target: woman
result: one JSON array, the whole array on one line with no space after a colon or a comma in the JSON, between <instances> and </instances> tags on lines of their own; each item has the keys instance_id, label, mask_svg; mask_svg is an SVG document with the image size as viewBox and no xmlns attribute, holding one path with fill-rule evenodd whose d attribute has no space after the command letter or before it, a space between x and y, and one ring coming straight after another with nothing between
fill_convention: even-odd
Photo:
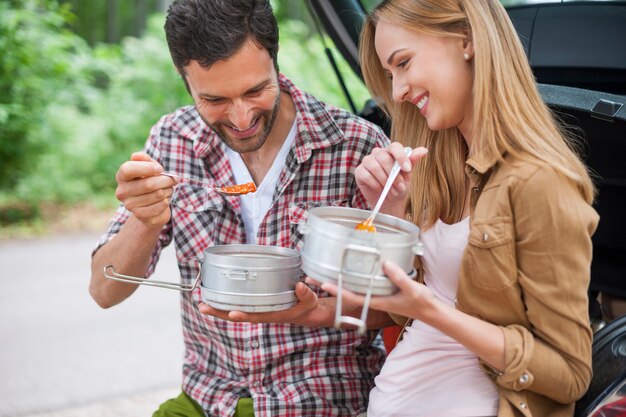
<instances>
[{"instance_id":1,"label":"woman","mask_svg":"<svg viewBox=\"0 0 626 417\"><path fill-rule=\"evenodd\" d=\"M394 295L373 297L370 307L409 319L403 338L389 356L371 393L367 416L572 416L575 401L585 393L591 378L591 331L587 309L593 234L599 218L591 206L595 191L586 169L541 98L520 41L502 5L496 0L385 0L368 17L360 40L361 65L367 86L393 121L392 137L402 140L370 154L356 171L358 185L372 206L377 201L393 162L398 159L404 170L382 208L386 213L409 218L421 227L425 253L418 261L419 283L409 279L403 270L388 262L384 272L401 290ZM361 296L344 291L345 302L364 303ZM403 144L416 148L410 158L403 155ZM321 288L336 294L334 285L324 284Z\"/></svg>"}]
</instances>

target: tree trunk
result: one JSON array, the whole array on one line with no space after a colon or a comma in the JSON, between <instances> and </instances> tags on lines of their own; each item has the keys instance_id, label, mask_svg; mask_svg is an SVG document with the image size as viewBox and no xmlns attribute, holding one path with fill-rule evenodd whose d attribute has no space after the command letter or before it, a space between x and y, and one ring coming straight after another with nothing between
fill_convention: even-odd
<instances>
[{"instance_id":1,"label":"tree trunk","mask_svg":"<svg viewBox=\"0 0 626 417\"><path fill-rule=\"evenodd\" d=\"M171 2L171 0L158 0L158 11L163 12L167 12L168 9Z\"/></svg>"},{"instance_id":2,"label":"tree trunk","mask_svg":"<svg viewBox=\"0 0 626 417\"><path fill-rule=\"evenodd\" d=\"M146 26L147 18L147 9L146 0L135 0L135 13L134 36L139 37L142 35Z\"/></svg>"},{"instance_id":3,"label":"tree trunk","mask_svg":"<svg viewBox=\"0 0 626 417\"><path fill-rule=\"evenodd\" d=\"M117 0L107 0L107 11L106 20L107 24L106 31L106 41L109 43L115 43L119 42L119 34L118 11L118 7Z\"/></svg>"}]
</instances>

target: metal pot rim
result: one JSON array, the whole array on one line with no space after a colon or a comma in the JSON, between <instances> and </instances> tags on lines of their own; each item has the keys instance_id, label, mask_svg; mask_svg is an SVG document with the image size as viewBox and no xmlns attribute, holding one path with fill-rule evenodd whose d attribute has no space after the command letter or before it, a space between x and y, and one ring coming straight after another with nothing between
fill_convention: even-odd
<instances>
[{"instance_id":1,"label":"metal pot rim","mask_svg":"<svg viewBox=\"0 0 626 417\"><path fill-rule=\"evenodd\" d=\"M281 270L300 267L301 263L300 254L297 250L283 247L264 245L240 244L227 244L225 245L217 245L207 248L203 253L202 263L211 266L221 268L241 268L245 266L248 269L268 271Z\"/></svg>"},{"instance_id":2,"label":"metal pot rim","mask_svg":"<svg viewBox=\"0 0 626 417\"><path fill-rule=\"evenodd\" d=\"M327 235L337 236L342 239L355 238L366 241L368 240L388 243L392 245L398 245L398 238L405 236L407 241L413 242L420 233L420 228L416 225L409 221L385 214L377 214L374 224L377 228L382 228L390 230L390 233L385 232L379 233L373 233L355 230L351 225L347 225L333 220L345 220L356 224L366 219L369 215L370 211L351 207L333 206L327 206L323 207L317 207L310 210L308 221L310 229L315 228L317 232L320 232Z\"/></svg>"}]
</instances>

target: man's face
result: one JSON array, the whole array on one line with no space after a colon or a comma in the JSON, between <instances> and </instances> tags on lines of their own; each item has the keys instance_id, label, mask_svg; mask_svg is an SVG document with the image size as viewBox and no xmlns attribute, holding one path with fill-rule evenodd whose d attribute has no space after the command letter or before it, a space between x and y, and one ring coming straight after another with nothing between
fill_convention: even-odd
<instances>
[{"instance_id":1,"label":"man's face","mask_svg":"<svg viewBox=\"0 0 626 417\"><path fill-rule=\"evenodd\" d=\"M220 136L227 146L239 153L256 151L263 145L271 129L279 110L280 92L277 73L272 60L267 50L259 48L253 41L249 40L232 56L227 59L216 62L208 68L201 67L197 61L191 61L185 68L185 79L202 120Z\"/></svg>"}]
</instances>

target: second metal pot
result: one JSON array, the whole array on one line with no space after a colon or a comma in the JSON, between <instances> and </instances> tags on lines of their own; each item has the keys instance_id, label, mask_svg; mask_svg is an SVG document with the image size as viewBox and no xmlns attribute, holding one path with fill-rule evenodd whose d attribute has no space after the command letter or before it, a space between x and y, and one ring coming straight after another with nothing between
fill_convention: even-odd
<instances>
[{"instance_id":1,"label":"second metal pot","mask_svg":"<svg viewBox=\"0 0 626 417\"><path fill-rule=\"evenodd\" d=\"M338 295L335 324L338 328L341 323L349 323L358 326L360 331L365 331L365 322L369 300L372 295L390 295L397 291L397 287L383 274L382 265L384 261L392 261L401 267L413 279L416 275L413 265L415 255L421 255L423 251L419 238L420 228L408 221L384 214L377 214L374 223L376 233L355 229L356 225L369 217L369 211L346 207L336 207L319 207L310 209L307 222L300 226L300 230L305 236L302 251L302 270L309 276L319 281L332 283L338 285ZM349 290L367 295L360 320L349 317L340 317L341 305L341 292L344 287Z\"/></svg>"}]
</instances>

